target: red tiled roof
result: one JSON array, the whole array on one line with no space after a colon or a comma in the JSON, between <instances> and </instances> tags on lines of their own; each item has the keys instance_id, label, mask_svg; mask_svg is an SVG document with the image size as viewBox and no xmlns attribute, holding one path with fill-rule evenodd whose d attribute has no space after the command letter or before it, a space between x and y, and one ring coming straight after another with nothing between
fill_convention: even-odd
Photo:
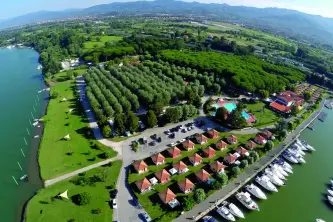
<instances>
[{"instance_id":1,"label":"red tiled roof","mask_svg":"<svg viewBox=\"0 0 333 222\"><path fill-rule=\"evenodd\" d=\"M264 137L258 134L257 136L256 134L256 138L255 136L256 140L257 140L261 142L262 142L267 139L264 138Z\"/></svg>"},{"instance_id":2,"label":"red tiled roof","mask_svg":"<svg viewBox=\"0 0 333 222\"><path fill-rule=\"evenodd\" d=\"M238 138L236 136L232 135L227 138L232 140L230 141L237 142Z\"/></svg>"},{"instance_id":3,"label":"red tiled roof","mask_svg":"<svg viewBox=\"0 0 333 222\"><path fill-rule=\"evenodd\" d=\"M167 203L168 203L177 197L176 196L169 188L167 189L166 190L159 193L159 196L162 201L162 202Z\"/></svg>"},{"instance_id":4,"label":"red tiled roof","mask_svg":"<svg viewBox=\"0 0 333 222\"><path fill-rule=\"evenodd\" d=\"M230 154L227 154L224 158L224 160L228 162L229 163L234 163L237 159L237 157L229 153Z\"/></svg>"},{"instance_id":5,"label":"red tiled roof","mask_svg":"<svg viewBox=\"0 0 333 222\"><path fill-rule=\"evenodd\" d=\"M219 149L223 148L222 149L228 148L227 147L227 143L222 140L221 139L218 143L217 142L215 146Z\"/></svg>"},{"instance_id":6,"label":"red tiled roof","mask_svg":"<svg viewBox=\"0 0 333 222\"><path fill-rule=\"evenodd\" d=\"M240 154L242 156L246 155L246 153L249 153L247 152L249 151L244 148L240 146L236 149L236 152Z\"/></svg>"},{"instance_id":7,"label":"red tiled roof","mask_svg":"<svg viewBox=\"0 0 333 222\"><path fill-rule=\"evenodd\" d=\"M251 150L252 149L256 147L256 143L254 141L250 140L247 142L247 148L248 146Z\"/></svg>"},{"instance_id":8,"label":"red tiled roof","mask_svg":"<svg viewBox=\"0 0 333 222\"><path fill-rule=\"evenodd\" d=\"M133 164L134 168L138 171L142 171L146 169L148 166L142 159L141 161L137 161L134 163Z\"/></svg>"},{"instance_id":9,"label":"red tiled roof","mask_svg":"<svg viewBox=\"0 0 333 222\"><path fill-rule=\"evenodd\" d=\"M182 161L178 162L173 164L173 168L177 170L178 171L183 171L186 167L187 169L187 165Z\"/></svg>"},{"instance_id":10,"label":"red tiled roof","mask_svg":"<svg viewBox=\"0 0 333 222\"><path fill-rule=\"evenodd\" d=\"M291 108L290 106L286 106L281 104L277 102L273 102L270 104L270 108L271 107L281 112L288 112Z\"/></svg>"},{"instance_id":11,"label":"red tiled roof","mask_svg":"<svg viewBox=\"0 0 333 222\"><path fill-rule=\"evenodd\" d=\"M194 148L194 144L195 145L191 140L188 140L182 143L184 148L187 150L189 148Z\"/></svg>"},{"instance_id":12,"label":"red tiled roof","mask_svg":"<svg viewBox=\"0 0 333 222\"><path fill-rule=\"evenodd\" d=\"M154 163L163 162L165 159L165 157L160 153L153 155L151 158Z\"/></svg>"},{"instance_id":13,"label":"red tiled roof","mask_svg":"<svg viewBox=\"0 0 333 222\"><path fill-rule=\"evenodd\" d=\"M208 132L208 134L211 138L215 138L219 136L219 132L214 129L210 129L212 130L208 130L207 134Z\"/></svg>"},{"instance_id":14,"label":"red tiled roof","mask_svg":"<svg viewBox=\"0 0 333 222\"><path fill-rule=\"evenodd\" d=\"M195 154L189 157L189 158L192 163L196 163L202 161L202 157L196 153Z\"/></svg>"},{"instance_id":15,"label":"red tiled roof","mask_svg":"<svg viewBox=\"0 0 333 222\"><path fill-rule=\"evenodd\" d=\"M216 151L212 148L210 146L206 148L203 150L203 154L204 153L206 157L210 158L214 156Z\"/></svg>"},{"instance_id":16,"label":"red tiled roof","mask_svg":"<svg viewBox=\"0 0 333 222\"><path fill-rule=\"evenodd\" d=\"M268 139L273 135L270 131L266 130L260 133L260 134L267 139Z\"/></svg>"},{"instance_id":17,"label":"red tiled roof","mask_svg":"<svg viewBox=\"0 0 333 222\"><path fill-rule=\"evenodd\" d=\"M164 169L156 173L155 174L155 175L159 181L168 181L170 178L170 174Z\"/></svg>"},{"instance_id":18,"label":"red tiled roof","mask_svg":"<svg viewBox=\"0 0 333 222\"><path fill-rule=\"evenodd\" d=\"M282 100L287 102L288 103L293 101L294 99L295 98L285 95L281 95L277 97Z\"/></svg>"},{"instance_id":19,"label":"red tiled roof","mask_svg":"<svg viewBox=\"0 0 333 222\"><path fill-rule=\"evenodd\" d=\"M189 179L185 178L185 180L183 180L179 182L178 181L178 185L182 190L186 191L191 189L195 186L194 185Z\"/></svg>"},{"instance_id":20,"label":"red tiled roof","mask_svg":"<svg viewBox=\"0 0 333 222\"><path fill-rule=\"evenodd\" d=\"M181 151L178 147L174 146L175 147L170 148L167 150L169 154L172 158L175 158L179 156L181 152Z\"/></svg>"},{"instance_id":21,"label":"red tiled roof","mask_svg":"<svg viewBox=\"0 0 333 222\"><path fill-rule=\"evenodd\" d=\"M211 169L216 169L214 170L219 171L227 167L228 166L226 166L220 162L216 160L215 162L214 160L214 162L210 164Z\"/></svg>"},{"instance_id":22,"label":"red tiled roof","mask_svg":"<svg viewBox=\"0 0 333 222\"><path fill-rule=\"evenodd\" d=\"M151 185L151 184L147 178L143 178L145 179L138 181L135 183L139 190L144 190L152 186Z\"/></svg>"},{"instance_id":23,"label":"red tiled roof","mask_svg":"<svg viewBox=\"0 0 333 222\"><path fill-rule=\"evenodd\" d=\"M206 142L208 139L207 137L202 134L198 134L197 136L196 134L196 139L200 141Z\"/></svg>"},{"instance_id":24,"label":"red tiled roof","mask_svg":"<svg viewBox=\"0 0 333 222\"><path fill-rule=\"evenodd\" d=\"M211 176L208 172L203 169L202 169L196 173L195 174L198 179L203 182L207 181L210 177Z\"/></svg>"}]
</instances>

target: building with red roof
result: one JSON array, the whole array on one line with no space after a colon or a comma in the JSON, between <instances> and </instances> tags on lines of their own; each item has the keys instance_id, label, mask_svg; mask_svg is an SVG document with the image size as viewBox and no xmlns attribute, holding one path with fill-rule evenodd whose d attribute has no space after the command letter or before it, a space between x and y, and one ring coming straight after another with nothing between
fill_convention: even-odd
<instances>
[{"instance_id":1,"label":"building with red roof","mask_svg":"<svg viewBox=\"0 0 333 222\"><path fill-rule=\"evenodd\" d=\"M155 174L156 178L158 179L161 184L167 183L170 179L170 174L164 169L156 173Z\"/></svg>"},{"instance_id":2,"label":"building with red roof","mask_svg":"<svg viewBox=\"0 0 333 222\"><path fill-rule=\"evenodd\" d=\"M219 142L215 144L215 148L218 150L223 151L226 149L227 149L227 143L222 140L219 141Z\"/></svg>"},{"instance_id":3,"label":"building with red roof","mask_svg":"<svg viewBox=\"0 0 333 222\"><path fill-rule=\"evenodd\" d=\"M266 130L262 132L259 133L267 140L271 139L273 136L273 135L270 131Z\"/></svg>"},{"instance_id":4,"label":"building with red roof","mask_svg":"<svg viewBox=\"0 0 333 222\"><path fill-rule=\"evenodd\" d=\"M168 187L166 190L159 193L159 196L162 202L166 204L167 204L172 201L176 198L176 196Z\"/></svg>"},{"instance_id":5,"label":"building with red roof","mask_svg":"<svg viewBox=\"0 0 333 222\"><path fill-rule=\"evenodd\" d=\"M195 144L190 140L187 140L182 143L184 149L188 151L190 151L194 149Z\"/></svg>"},{"instance_id":6,"label":"building with red roof","mask_svg":"<svg viewBox=\"0 0 333 222\"><path fill-rule=\"evenodd\" d=\"M210 147L205 148L203 151L205 157L210 158L214 157L216 152L213 148L209 146Z\"/></svg>"},{"instance_id":7,"label":"building with red roof","mask_svg":"<svg viewBox=\"0 0 333 222\"><path fill-rule=\"evenodd\" d=\"M208 139L207 137L202 134L197 134L195 137L198 144L203 144L207 143Z\"/></svg>"},{"instance_id":8,"label":"building with red roof","mask_svg":"<svg viewBox=\"0 0 333 222\"><path fill-rule=\"evenodd\" d=\"M160 165L164 164L165 160L165 158L161 153L157 153L159 154L156 154L152 156L151 157L152 161L156 164L154 165Z\"/></svg>"},{"instance_id":9,"label":"building with red roof","mask_svg":"<svg viewBox=\"0 0 333 222\"><path fill-rule=\"evenodd\" d=\"M256 143L254 141L250 140L249 140L246 145L246 148L250 150L254 149L256 147Z\"/></svg>"},{"instance_id":10,"label":"building with red roof","mask_svg":"<svg viewBox=\"0 0 333 222\"><path fill-rule=\"evenodd\" d=\"M194 154L193 155L189 157L190 162L195 166L199 165L202 161L202 157L196 153Z\"/></svg>"},{"instance_id":11,"label":"building with red roof","mask_svg":"<svg viewBox=\"0 0 333 222\"><path fill-rule=\"evenodd\" d=\"M301 96L293 92L288 90L289 91L280 92L275 101L270 104L270 108L278 112L285 113L290 113L292 105L297 105L299 109L303 108L301 107L304 101L304 98Z\"/></svg>"},{"instance_id":12,"label":"building with red roof","mask_svg":"<svg viewBox=\"0 0 333 222\"><path fill-rule=\"evenodd\" d=\"M174 147L167 149L168 153L169 154L171 158L176 158L180 156L181 152L181 151L178 147L174 146Z\"/></svg>"},{"instance_id":13,"label":"building with red roof","mask_svg":"<svg viewBox=\"0 0 333 222\"><path fill-rule=\"evenodd\" d=\"M151 190L152 185L151 184L147 178L142 179L144 180L140 180L135 183L137 187L140 191L142 193L144 193Z\"/></svg>"},{"instance_id":14,"label":"building with red roof","mask_svg":"<svg viewBox=\"0 0 333 222\"><path fill-rule=\"evenodd\" d=\"M179 188L186 194L192 192L192 191L195 186L189 179L185 178L186 179L179 182L178 183Z\"/></svg>"},{"instance_id":15,"label":"building with red roof","mask_svg":"<svg viewBox=\"0 0 333 222\"><path fill-rule=\"evenodd\" d=\"M214 173L218 173L218 174L220 173L224 173L224 168L228 167L226 166L220 162L216 160L215 162L214 160L214 162L210 164L210 168Z\"/></svg>"},{"instance_id":16,"label":"building with red roof","mask_svg":"<svg viewBox=\"0 0 333 222\"><path fill-rule=\"evenodd\" d=\"M188 168L186 164L182 161L178 162L173 164L173 168L177 171L178 174L186 173L188 170Z\"/></svg>"},{"instance_id":17,"label":"building with red roof","mask_svg":"<svg viewBox=\"0 0 333 222\"><path fill-rule=\"evenodd\" d=\"M238 142L238 138L236 136L232 135L228 137L227 136L227 140L229 144L236 144Z\"/></svg>"},{"instance_id":18,"label":"building with red roof","mask_svg":"<svg viewBox=\"0 0 333 222\"><path fill-rule=\"evenodd\" d=\"M133 166L136 171L140 174L148 171L148 165L142 160L138 161L137 161L133 163Z\"/></svg>"},{"instance_id":19,"label":"building with red roof","mask_svg":"<svg viewBox=\"0 0 333 222\"><path fill-rule=\"evenodd\" d=\"M206 182L210 179L211 175L206 171L203 169L202 169L196 173L195 174L197 178L200 182Z\"/></svg>"},{"instance_id":20,"label":"building with red roof","mask_svg":"<svg viewBox=\"0 0 333 222\"><path fill-rule=\"evenodd\" d=\"M229 164L229 165L234 164L237 159L237 157L232 154L228 153L230 154L228 154L224 157L224 161Z\"/></svg>"},{"instance_id":21,"label":"building with red roof","mask_svg":"<svg viewBox=\"0 0 333 222\"><path fill-rule=\"evenodd\" d=\"M219 132L214 129L211 129L207 131L207 134L209 138L214 139L215 139L219 137Z\"/></svg>"},{"instance_id":22,"label":"building with red roof","mask_svg":"<svg viewBox=\"0 0 333 222\"><path fill-rule=\"evenodd\" d=\"M267 143L267 141L264 137L259 134L255 136L257 137L254 138L254 140L257 144L262 145Z\"/></svg>"},{"instance_id":23,"label":"building with red roof","mask_svg":"<svg viewBox=\"0 0 333 222\"><path fill-rule=\"evenodd\" d=\"M236 150L237 153L243 158L249 156L249 154L248 150L247 150L241 146L239 146Z\"/></svg>"}]
</instances>

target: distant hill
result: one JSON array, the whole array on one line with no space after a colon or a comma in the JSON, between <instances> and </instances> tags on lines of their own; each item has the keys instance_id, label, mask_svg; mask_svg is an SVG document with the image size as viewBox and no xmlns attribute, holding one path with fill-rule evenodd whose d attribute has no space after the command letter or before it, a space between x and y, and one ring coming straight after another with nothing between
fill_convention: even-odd
<instances>
[{"instance_id":1,"label":"distant hill","mask_svg":"<svg viewBox=\"0 0 333 222\"><path fill-rule=\"evenodd\" d=\"M239 6L230 6L226 4L207 4L195 2L190 3L186 2L170 0L158 0L156 1L144 1L121 3L115 3L99 5L84 9L60 11L42 11L28 14L4 21L0 21L0 28L5 28L47 20L60 19L81 16L109 14L110 13L135 14L163 13L187 15L200 15L218 19L224 19L246 23L255 27L268 30L288 36L299 37L319 42L333 44L333 19L319 16L311 15L293 10L274 8L259 8Z\"/></svg>"}]
</instances>

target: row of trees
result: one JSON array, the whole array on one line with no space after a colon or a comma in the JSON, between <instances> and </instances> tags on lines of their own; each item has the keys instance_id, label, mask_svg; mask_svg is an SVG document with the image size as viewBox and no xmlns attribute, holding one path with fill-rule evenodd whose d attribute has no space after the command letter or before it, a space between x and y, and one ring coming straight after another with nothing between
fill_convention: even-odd
<instances>
[{"instance_id":1,"label":"row of trees","mask_svg":"<svg viewBox=\"0 0 333 222\"><path fill-rule=\"evenodd\" d=\"M305 79L305 74L291 68L272 64L258 59L252 56L237 56L212 52L183 52L172 50L163 50L158 55L162 60L170 62L172 64L194 68L201 72L214 73L213 82L217 83L225 81L230 85L233 85L251 92L255 92L261 90L265 90L270 93L275 92L282 91L289 87L291 83L297 82Z\"/></svg>"},{"instance_id":2,"label":"row of trees","mask_svg":"<svg viewBox=\"0 0 333 222\"><path fill-rule=\"evenodd\" d=\"M244 46L236 45L238 44L234 41L230 41L228 40L223 36L222 35L219 39L217 36L214 36L210 43L212 49L221 50L223 51L235 53L237 55L248 55L253 54L255 50L254 46L250 45L246 47Z\"/></svg>"},{"instance_id":3,"label":"row of trees","mask_svg":"<svg viewBox=\"0 0 333 222\"><path fill-rule=\"evenodd\" d=\"M181 106L177 106L166 109L165 116L165 121L168 122L176 123L180 121L184 121L200 113L199 112L199 111L195 106L191 105L183 105Z\"/></svg>"}]
</instances>

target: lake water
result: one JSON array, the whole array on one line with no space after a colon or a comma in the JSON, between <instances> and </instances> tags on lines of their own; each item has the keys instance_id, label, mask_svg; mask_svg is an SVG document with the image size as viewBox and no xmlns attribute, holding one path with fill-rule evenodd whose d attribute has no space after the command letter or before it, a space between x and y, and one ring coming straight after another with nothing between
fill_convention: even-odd
<instances>
[{"instance_id":1,"label":"lake water","mask_svg":"<svg viewBox=\"0 0 333 222\"><path fill-rule=\"evenodd\" d=\"M328 115L324 124L316 119L314 132L306 129L302 134L300 138L305 140L314 147L317 151L306 155L305 159L307 163L302 165L294 165L294 174L288 177L287 186L280 188L278 193L268 193L268 199L261 201L254 199L260 206L260 212L250 212L242 207L238 201L233 202L245 212L246 219L238 221L259 222L263 221L276 222L314 222L317 217L329 222L333 221L333 207L327 202L327 189L330 188L330 179L333 179L333 148L332 144L333 138L333 111L325 109L324 110ZM224 220L214 213L213 216L222 221Z\"/></svg>"},{"instance_id":2,"label":"lake water","mask_svg":"<svg viewBox=\"0 0 333 222\"><path fill-rule=\"evenodd\" d=\"M26 48L22 49L0 49L0 59L1 63L0 68L0 124L0 149L1 153L0 158L1 175L0 180L0 207L0 213L1 217L0 221L9 222L20 220L23 206L26 201L35 194L36 191L43 186L39 178L38 166L36 160L37 149L39 140L32 137L37 134L41 134L42 125L40 128L31 126L33 118L40 118L44 110L47 103L47 91L39 94L37 92L45 87L40 70L36 70L38 63L38 53L31 49ZM29 176L29 182L20 181L20 177L27 173ZM16 185L13 176L17 181L19 185ZM22 167L22 172L18 164Z\"/></svg>"}]
</instances>

